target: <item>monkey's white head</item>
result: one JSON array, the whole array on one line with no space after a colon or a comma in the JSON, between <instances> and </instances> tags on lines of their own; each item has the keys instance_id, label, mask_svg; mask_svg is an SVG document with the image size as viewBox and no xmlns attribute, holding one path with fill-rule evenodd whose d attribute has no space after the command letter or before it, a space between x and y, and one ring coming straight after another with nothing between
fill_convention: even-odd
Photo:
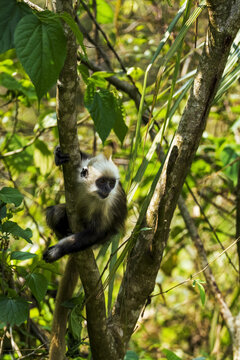
<instances>
[{"instance_id":1,"label":"monkey's white head","mask_svg":"<svg viewBox=\"0 0 240 360\"><path fill-rule=\"evenodd\" d=\"M104 200L115 196L119 180L119 174L118 169L111 159L107 159L104 155L100 154L95 157L83 160L81 166L79 170L80 175L79 178L79 183L85 185L85 190L89 193L101 200Z\"/></svg>"}]
</instances>

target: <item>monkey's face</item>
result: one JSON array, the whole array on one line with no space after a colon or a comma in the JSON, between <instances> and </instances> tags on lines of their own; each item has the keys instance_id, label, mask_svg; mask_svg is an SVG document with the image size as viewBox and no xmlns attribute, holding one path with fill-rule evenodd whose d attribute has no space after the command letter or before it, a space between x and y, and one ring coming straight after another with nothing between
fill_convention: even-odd
<instances>
[{"instance_id":1,"label":"monkey's face","mask_svg":"<svg viewBox=\"0 0 240 360\"><path fill-rule=\"evenodd\" d=\"M110 195L110 197L114 196L118 182L119 175L118 170L114 163L110 160L107 160L103 155L99 155L95 157L82 164L82 167L80 171L80 182L86 186L86 191L101 200L107 199Z\"/></svg>"},{"instance_id":2,"label":"monkey's face","mask_svg":"<svg viewBox=\"0 0 240 360\"><path fill-rule=\"evenodd\" d=\"M100 198L104 199L108 197L108 196L115 187L116 183L116 179L112 178L104 177L99 177L95 182L96 187L98 188L97 192L100 197Z\"/></svg>"}]
</instances>

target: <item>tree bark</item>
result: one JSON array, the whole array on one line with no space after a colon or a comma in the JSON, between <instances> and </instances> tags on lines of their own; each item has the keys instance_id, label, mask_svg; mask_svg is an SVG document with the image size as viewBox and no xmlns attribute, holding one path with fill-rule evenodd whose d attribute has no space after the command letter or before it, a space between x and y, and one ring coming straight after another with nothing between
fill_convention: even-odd
<instances>
[{"instance_id":1,"label":"tree bark","mask_svg":"<svg viewBox=\"0 0 240 360\"><path fill-rule=\"evenodd\" d=\"M82 282L87 300L86 306L87 312L87 323L91 347L94 358L99 358L103 359L110 358L114 359L115 348L110 343L111 335L107 332L106 319L106 314L104 294L101 288L100 276L92 250L86 250L76 255L71 255L68 260L67 265L59 286L55 307L52 329L52 338L50 348L50 360L61 360L65 358L66 347L65 342L65 337L67 321L68 309L62 306L63 302L71 298L79 275ZM81 160L80 155L77 131L76 98L76 90L78 85L77 66L77 47L74 34L65 24L65 34L67 38L67 56L57 84L57 115L60 145L63 153L68 153L70 157L70 161L63 165L63 171L67 212L71 228L74 233L79 232L76 204L76 199L78 196L76 184L77 170ZM56 0L52 2L56 12L66 11L73 16L72 0ZM91 296L97 292L98 296Z\"/></svg>"}]
</instances>

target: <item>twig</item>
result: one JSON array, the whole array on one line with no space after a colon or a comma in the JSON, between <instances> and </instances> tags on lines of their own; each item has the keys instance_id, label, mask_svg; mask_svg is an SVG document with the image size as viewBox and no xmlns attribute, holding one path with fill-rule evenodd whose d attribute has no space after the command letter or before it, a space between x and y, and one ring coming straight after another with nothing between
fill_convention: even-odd
<instances>
[{"instance_id":1,"label":"twig","mask_svg":"<svg viewBox=\"0 0 240 360\"><path fill-rule=\"evenodd\" d=\"M23 0L24 3L28 5L28 6L34 10L41 12L45 10L43 9L37 5L28 0Z\"/></svg>"},{"instance_id":2,"label":"twig","mask_svg":"<svg viewBox=\"0 0 240 360\"><path fill-rule=\"evenodd\" d=\"M0 159L3 159L8 157L11 156L18 154L22 152L27 148L33 144L42 134L46 129L45 127L44 129L38 130L35 136L25 145L21 148L12 151L6 152L8 153L2 154L0 155ZM49 129L48 127L47 129Z\"/></svg>"},{"instance_id":3,"label":"twig","mask_svg":"<svg viewBox=\"0 0 240 360\"><path fill-rule=\"evenodd\" d=\"M19 107L18 102L18 98L16 98L16 108L13 124L13 129L11 134L7 140L4 146L4 149L3 150L7 148L13 137L16 131L16 129L18 121L18 111Z\"/></svg>"},{"instance_id":4,"label":"twig","mask_svg":"<svg viewBox=\"0 0 240 360\"><path fill-rule=\"evenodd\" d=\"M200 211L208 225L214 235L216 239L223 251L223 253L226 253L226 256L229 262L235 271L238 272L237 268L236 267L232 262L231 259L226 251L224 251L225 249L218 236L217 233L211 224L202 207L198 201L192 190L188 184L189 183L185 182L188 189L188 190L193 198L193 199L198 206L200 210Z\"/></svg>"},{"instance_id":5,"label":"twig","mask_svg":"<svg viewBox=\"0 0 240 360\"><path fill-rule=\"evenodd\" d=\"M108 57L106 53L102 50L101 46L97 43L96 42L89 34L81 23L77 15L75 18L75 20L80 30L83 34L86 39L95 46L101 56L106 64L108 69L111 71L112 71L112 67Z\"/></svg>"},{"instance_id":6,"label":"twig","mask_svg":"<svg viewBox=\"0 0 240 360\"><path fill-rule=\"evenodd\" d=\"M84 2L85 1L80 0L80 2L83 7L87 12L90 18L93 22L98 30L100 31L104 38L108 46L113 53L117 59L122 69L134 86L136 86L134 81L132 77L128 74L127 75L127 70L124 65L121 59L117 53L109 40L107 36L93 16L88 7Z\"/></svg>"}]
</instances>

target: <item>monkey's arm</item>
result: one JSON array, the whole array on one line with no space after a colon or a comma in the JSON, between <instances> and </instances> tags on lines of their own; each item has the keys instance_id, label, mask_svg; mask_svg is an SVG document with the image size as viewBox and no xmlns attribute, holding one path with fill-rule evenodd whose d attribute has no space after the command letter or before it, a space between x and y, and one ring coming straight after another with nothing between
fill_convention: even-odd
<instances>
[{"instance_id":1,"label":"monkey's arm","mask_svg":"<svg viewBox=\"0 0 240 360\"><path fill-rule=\"evenodd\" d=\"M86 249L94 245L102 242L108 240L113 233L108 231L103 231L97 234L96 231L86 229L78 233L68 236L59 241L56 245L51 247L47 249L42 258L47 262L53 262L65 255L81 251Z\"/></svg>"}]
</instances>

